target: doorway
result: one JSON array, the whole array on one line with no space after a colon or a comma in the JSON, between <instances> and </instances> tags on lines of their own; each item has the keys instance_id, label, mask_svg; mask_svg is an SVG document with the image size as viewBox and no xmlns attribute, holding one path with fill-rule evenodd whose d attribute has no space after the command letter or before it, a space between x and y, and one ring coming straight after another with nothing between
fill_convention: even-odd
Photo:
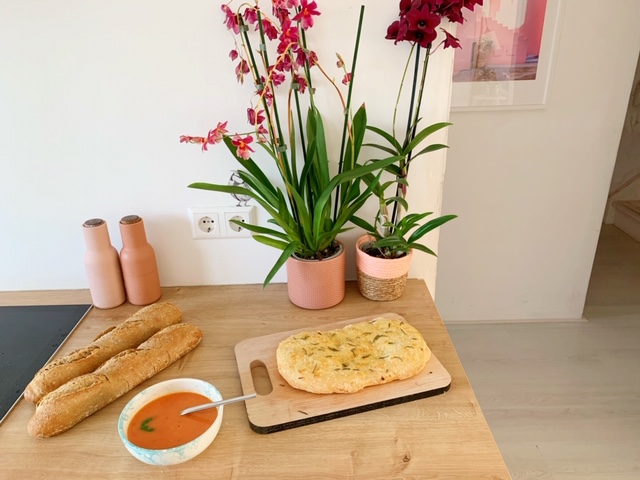
<instances>
[{"instance_id":1,"label":"doorway","mask_svg":"<svg viewBox=\"0 0 640 480\"><path fill-rule=\"evenodd\" d=\"M585 302L584 317L590 319L631 314L640 315L640 214L636 218L633 213L621 208L627 203L640 201L640 57L639 57L623 128L611 183L610 190Z\"/></svg>"}]
</instances>

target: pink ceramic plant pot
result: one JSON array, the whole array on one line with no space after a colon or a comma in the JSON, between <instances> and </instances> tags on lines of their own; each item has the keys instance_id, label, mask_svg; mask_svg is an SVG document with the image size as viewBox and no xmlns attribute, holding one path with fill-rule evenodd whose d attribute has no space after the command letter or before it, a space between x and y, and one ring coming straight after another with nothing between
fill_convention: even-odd
<instances>
[{"instance_id":1,"label":"pink ceramic plant pot","mask_svg":"<svg viewBox=\"0 0 640 480\"><path fill-rule=\"evenodd\" d=\"M356 261L357 283L360 293L368 299L379 301L387 301L396 299L400 297L405 289L412 258L413 250L403 257L395 259L388 259L373 257L361 250L360 246L363 244L373 240L373 236L365 235L356 240Z\"/></svg>"},{"instance_id":2,"label":"pink ceramic plant pot","mask_svg":"<svg viewBox=\"0 0 640 480\"><path fill-rule=\"evenodd\" d=\"M288 259L286 264L288 293L290 301L301 308L310 309L323 309L333 307L342 301L345 294L346 258L344 246L340 243L340 251L332 257L322 260L306 260L297 258L293 256Z\"/></svg>"}]
</instances>

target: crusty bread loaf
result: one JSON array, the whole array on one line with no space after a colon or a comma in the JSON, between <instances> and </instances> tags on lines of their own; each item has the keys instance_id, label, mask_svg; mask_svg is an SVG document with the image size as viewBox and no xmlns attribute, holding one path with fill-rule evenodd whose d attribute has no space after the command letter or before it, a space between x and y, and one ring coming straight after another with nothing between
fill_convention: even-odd
<instances>
[{"instance_id":1,"label":"crusty bread loaf","mask_svg":"<svg viewBox=\"0 0 640 480\"><path fill-rule=\"evenodd\" d=\"M419 331L401 319L379 317L372 320L358 323L339 329L327 331L313 331L297 333L280 342L276 352L277 366L279 373L292 387L314 393L354 393L366 387L409 378L419 373L429 360L431 353Z\"/></svg>"},{"instance_id":2,"label":"crusty bread loaf","mask_svg":"<svg viewBox=\"0 0 640 480\"><path fill-rule=\"evenodd\" d=\"M81 375L92 372L103 363L115 355L125 350L135 348L163 328L181 322L181 312L178 307L170 303L156 303L143 308L122 323L103 332L89 345L74 351L63 357L54 360L39 370L25 389L24 398L31 403L36 403L43 397L68 381Z\"/></svg>"},{"instance_id":3,"label":"crusty bread loaf","mask_svg":"<svg viewBox=\"0 0 640 480\"><path fill-rule=\"evenodd\" d=\"M42 398L36 407L36 411L28 424L28 431L32 436L49 437L62 433L115 400L168 366L196 347L202 338L202 333L197 327L182 323L167 327L154 335L136 349L132 349L121 352L104 363L94 372L76 377Z\"/></svg>"}]
</instances>

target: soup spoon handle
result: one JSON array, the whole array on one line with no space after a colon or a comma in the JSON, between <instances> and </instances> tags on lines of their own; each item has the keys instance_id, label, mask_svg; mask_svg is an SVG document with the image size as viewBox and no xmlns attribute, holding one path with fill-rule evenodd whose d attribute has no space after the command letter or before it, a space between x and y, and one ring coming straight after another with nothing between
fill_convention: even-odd
<instances>
[{"instance_id":1,"label":"soup spoon handle","mask_svg":"<svg viewBox=\"0 0 640 480\"><path fill-rule=\"evenodd\" d=\"M255 393L251 393L251 394L218 401L210 403L200 405L193 407L188 408L182 411L180 415L184 415L206 409L208 409L227 404L232 403L238 402L254 398L258 395Z\"/></svg>"}]
</instances>

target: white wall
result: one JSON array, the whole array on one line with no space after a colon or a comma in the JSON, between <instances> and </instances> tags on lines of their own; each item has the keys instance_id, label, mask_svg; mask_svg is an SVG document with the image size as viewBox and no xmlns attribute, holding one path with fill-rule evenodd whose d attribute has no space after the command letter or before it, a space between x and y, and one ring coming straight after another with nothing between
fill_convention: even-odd
<instances>
[{"instance_id":1,"label":"white wall","mask_svg":"<svg viewBox=\"0 0 640 480\"><path fill-rule=\"evenodd\" d=\"M81 226L85 219L99 216L108 222L114 246L121 248L118 221L123 215L138 214L144 218L149 240L156 249L162 285L261 283L279 253L252 240L192 241L186 207L193 205L234 204L232 197L185 188L194 181L225 182L235 165L221 146L203 155L196 146L178 144L180 134L203 135L221 119L243 128L249 92L238 87L227 55L233 40L224 27L218 1L193 0L185 3L146 0L101 2L81 0L58 2L0 0L0 253L0 290L85 288L87 284L82 263L84 248ZM396 2L368 0L354 106L366 100L370 118L378 125L388 126L407 47L384 40L385 28L398 15ZM319 2L322 13L312 34L322 39L318 55L328 69L333 68L336 50L350 59L360 1L347 0L339 2ZM413 171L412 205L417 210L440 210L444 152ZM427 121L448 120L451 56L447 50L433 57ZM434 289L435 260L422 257L416 263L410 275L426 279ZM349 250L349 278L354 278L353 255ZM357 231L343 237L348 246L354 243ZM428 243L437 251L437 234ZM284 269L274 281L286 281Z\"/></svg>"},{"instance_id":2,"label":"white wall","mask_svg":"<svg viewBox=\"0 0 640 480\"><path fill-rule=\"evenodd\" d=\"M441 232L438 268L437 306L445 320L532 319L539 318L579 318L582 314L590 274L640 44L640 3L636 0L617 0L614 10L625 13L609 16L600 0L566 0L549 103L544 110L465 112L453 113L442 211L459 213L460 218Z\"/></svg>"}]
</instances>

